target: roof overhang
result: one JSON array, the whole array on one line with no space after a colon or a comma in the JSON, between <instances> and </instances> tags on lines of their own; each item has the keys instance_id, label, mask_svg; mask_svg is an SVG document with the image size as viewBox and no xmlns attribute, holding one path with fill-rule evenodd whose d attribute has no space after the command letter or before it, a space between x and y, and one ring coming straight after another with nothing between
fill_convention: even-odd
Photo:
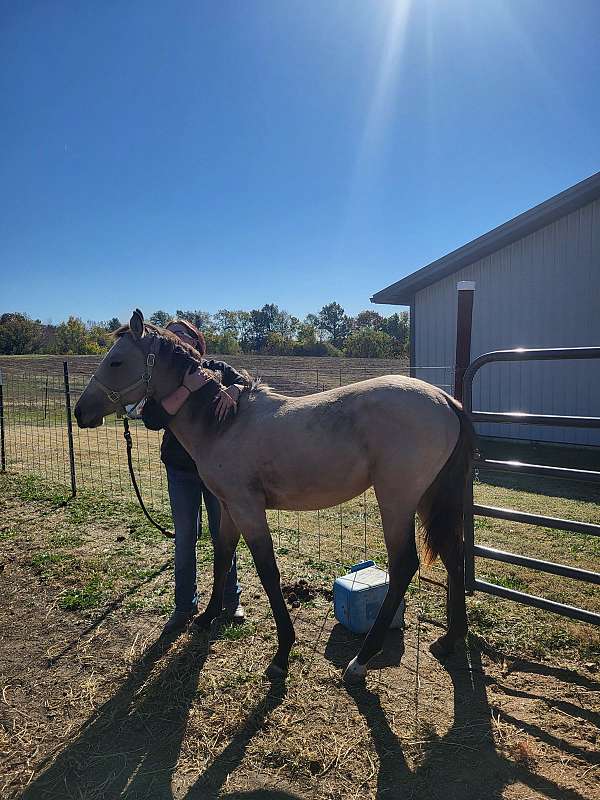
<instances>
[{"instance_id":1,"label":"roof overhang","mask_svg":"<svg viewBox=\"0 0 600 800\"><path fill-rule=\"evenodd\" d=\"M524 237L551 223L582 206L600 198L600 172L597 173L474 240L374 294L370 302L383 304L410 305L416 293L422 289Z\"/></svg>"}]
</instances>

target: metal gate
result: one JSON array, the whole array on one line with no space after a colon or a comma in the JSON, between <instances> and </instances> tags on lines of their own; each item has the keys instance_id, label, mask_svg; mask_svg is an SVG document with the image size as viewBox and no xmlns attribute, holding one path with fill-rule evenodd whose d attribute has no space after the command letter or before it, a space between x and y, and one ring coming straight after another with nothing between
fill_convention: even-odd
<instances>
[{"instance_id":1,"label":"metal gate","mask_svg":"<svg viewBox=\"0 0 600 800\"><path fill-rule=\"evenodd\" d=\"M579 534L600 535L600 525L521 512L517 510L473 504L473 482L471 478L467 487L464 526L465 550L465 585L468 594L481 591L600 626L600 614L546 599L477 579L475 575L475 556L521 566L594 584L600 584L599 573L506 552L475 544L474 535L474 516L511 520ZM483 365L495 362L518 362L527 361L600 359L600 347L578 347L549 349L522 349L495 351L483 355L474 360L465 372L463 382L463 402L465 410L471 414L472 422L533 424L537 425L585 428L600 428L600 417L559 416L522 413L472 411L472 386L474 377ZM596 471L530 464L512 461L498 461L479 458L474 466L486 466L497 471L517 471L523 474L544 475L600 484L600 472Z\"/></svg>"}]
</instances>

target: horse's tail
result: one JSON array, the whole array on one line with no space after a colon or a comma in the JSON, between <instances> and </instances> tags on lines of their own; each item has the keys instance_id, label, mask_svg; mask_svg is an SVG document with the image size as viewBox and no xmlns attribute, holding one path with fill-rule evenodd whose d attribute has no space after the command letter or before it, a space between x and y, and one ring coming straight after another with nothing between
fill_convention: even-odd
<instances>
[{"instance_id":1,"label":"horse's tail","mask_svg":"<svg viewBox=\"0 0 600 800\"><path fill-rule=\"evenodd\" d=\"M447 402L459 418L460 426L459 438L450 457L420 500L417 511L424 538L424 555L425 563L431 564L442 551L450 552L458 550L462 553L464 500L465 486L471 470L476 450L476 434L471 421L459 402L447 395Z\"/></svg>"}]
</instances>

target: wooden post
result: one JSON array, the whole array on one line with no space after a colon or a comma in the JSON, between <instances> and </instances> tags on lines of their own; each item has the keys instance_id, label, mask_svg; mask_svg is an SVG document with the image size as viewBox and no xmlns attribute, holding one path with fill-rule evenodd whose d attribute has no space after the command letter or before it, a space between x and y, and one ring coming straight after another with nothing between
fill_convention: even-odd
<instances>
[{"instance_id":1,"label":"wooden post","mask_svg":"<svg viewBox=\"0 0 600 800\"><path fill-rule=\"evenodd\" d=\"M462 281L457 284L458 295L457 316L456 349L454 383L454 397L461 402L463 398L463 376L470 363L471 351L472 318L473 302L475 287L475 282L469 281Z\"/></svg>"},{"instance_id":2,"label":"wooden post","mask_svg":"<svg viewBox=\"0 0 600 800\"><path fill-rule=\"evenodd\" d=\"M470 363L471 351L472 316L475 282L463 281L457 284L458 303L457 312L456 356L454 382L454 397L461 402L463 401L463 382L464 374ZM475 572L474 536L473 491L473 477L471 473L468 477L464 495L463 529L464 543L465 590L467 594L472 595L474 590Z\"/></svg>"}]
</instances>

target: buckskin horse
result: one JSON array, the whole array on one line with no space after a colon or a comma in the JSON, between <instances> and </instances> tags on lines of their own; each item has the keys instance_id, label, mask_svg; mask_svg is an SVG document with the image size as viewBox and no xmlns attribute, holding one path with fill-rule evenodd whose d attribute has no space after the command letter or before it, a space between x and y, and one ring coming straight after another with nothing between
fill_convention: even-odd
<instances>
[{"instance_id":1,"label":"buckskin horse","mask_svg":"<svg viewBox=\"0 0 600 800\"><path fill-rule=\"evenodd\" d=\"M419 380L390 374L303 397L287 397L256 383L242 395L237 415L219 424L212 411L212 399L219 388L216 378L194 393L174 417L169 427L194 460L204 483L221 503L221 528L214 554L214 584L208 605L195 624L206 628L221 613L224 581L241 533L250 551L273 613L278 635L278 649L266 673L272 678L286 675L295 633L281 590L280 579L265 509L316 510L346 502L373 486L380 510L388 558L389 588L381 609L359 652L343 673L348 681L360 681L365 677L369 660L382 649L385 634L419 564L415 536L415 513L421 522L426 560L440 556L448 574L447 631L429 646L435 657L444 658L467 633L463 562L463 496L475 449L475 431L459 403L440 389ZM123 326L77 403L75 413L79 427L92 428L102 425L104 417L151 395L159 401L180 385L185 372L197 363L197 354L167 331L145 322L141 311L135 310L128 326Z\"/></svg>"}]
</instances>

